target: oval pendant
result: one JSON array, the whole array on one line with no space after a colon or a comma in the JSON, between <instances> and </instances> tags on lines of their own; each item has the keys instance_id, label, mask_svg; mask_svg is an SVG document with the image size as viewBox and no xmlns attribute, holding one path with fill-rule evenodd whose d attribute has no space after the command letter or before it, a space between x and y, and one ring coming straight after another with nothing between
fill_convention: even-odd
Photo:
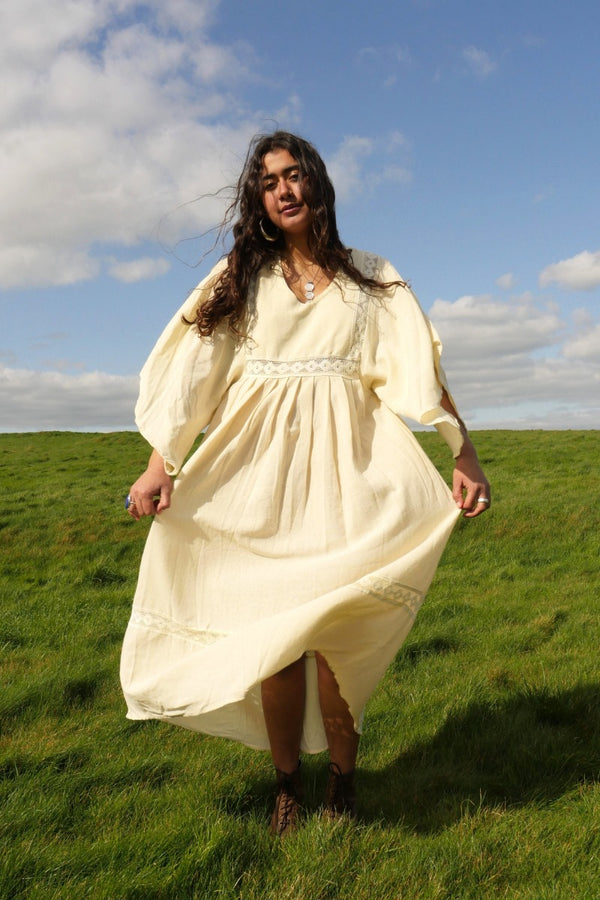
<instances>
[{"instance_id":1,"label":"oval pendant","mask_svg":"<svg viewBox=\"0 0 600 900\"><path fill-rule=\"evenodd\" d=\"M315 286L313 281L307 281L304 289L306 293L314 291Z\"/></svg>"},{"instance_id":2,"label":"oval pendant","mask_svg":"<svg viewBox=\"0 0 600 900\"><path fill-rule=\"evenodd\" d=\"M306 290L305 293L305 297L307 301L312 300L313 300L315 295L313 291L311 290Z\"/></svg>"}]
</instances>

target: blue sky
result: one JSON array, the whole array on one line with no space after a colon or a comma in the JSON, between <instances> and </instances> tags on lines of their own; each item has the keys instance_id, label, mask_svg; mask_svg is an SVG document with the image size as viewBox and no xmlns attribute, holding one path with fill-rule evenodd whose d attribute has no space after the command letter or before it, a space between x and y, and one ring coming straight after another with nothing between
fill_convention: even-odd
<instances>
[{"instance_id":1,"label":"blue sky","mask_svg":"<svg viewBox=\"0 0 600 900\"><path fill-rule=\"evenodd\" d=\"M327 162L337 190L339 228L346 244L386 255L411 284L443 336L446 367L457 403L471 428L600 428L600 180L598 176L600 65L597 44L600 13L596 0L469 0L377 0L288 4L271 0L153 0L21 0L0 8L2 84L0 126L0 431L132 428L138 371L164 324L215 260L214 254L199 262L210 243L198 236L218 222L224 206L213 194L236 180L251 135L282 126L313 140Z\"/></svg>"}]
</instances>

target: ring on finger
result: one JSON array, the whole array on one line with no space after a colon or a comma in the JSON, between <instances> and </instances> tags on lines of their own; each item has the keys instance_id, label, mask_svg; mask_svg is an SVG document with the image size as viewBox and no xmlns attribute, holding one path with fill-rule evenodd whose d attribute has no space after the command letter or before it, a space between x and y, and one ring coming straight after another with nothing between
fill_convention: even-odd
<instances>
[{"instance_id":1,"label":"ring on finger","mask_svg":"<svg viewBox=\"0 0 600 900\"><path fill-rule=\"evenodd\" d=\"M481 503L488 504L490 503L490 499L482 496L478 498L477 503Z\"/></svg>"}]
</instances>

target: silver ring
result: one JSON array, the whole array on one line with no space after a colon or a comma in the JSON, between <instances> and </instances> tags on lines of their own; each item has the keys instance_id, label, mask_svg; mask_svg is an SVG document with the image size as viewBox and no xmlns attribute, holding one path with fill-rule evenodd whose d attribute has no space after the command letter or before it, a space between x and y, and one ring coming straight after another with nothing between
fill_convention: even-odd
<instances>
[{"instance_id":1,"label":"silver ring","mask_svg":"<svg viewBox=\"0 0 600 900\"><path fill-rule=\"evenodd\" d=\"M482 503L489 504L490 502L489 498L485 497L479 497L477 501L477 503Z\"/></svg>"},{"instance_id":2,"label":"silver ring","mask_svg":"<svg viewBox=\"0 0 600 900\"><path fill-rule=\"evenodd\" d=\"M136 506L135 501L129 494L126 496L125 503L125 509L128 510Z\"/></svg>"}]
</instances>

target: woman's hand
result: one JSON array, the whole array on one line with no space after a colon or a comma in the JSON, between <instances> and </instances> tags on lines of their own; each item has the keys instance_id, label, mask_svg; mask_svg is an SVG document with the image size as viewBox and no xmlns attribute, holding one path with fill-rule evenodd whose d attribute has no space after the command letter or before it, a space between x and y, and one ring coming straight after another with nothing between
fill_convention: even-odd
<instances>
[{"instance_id":1,"label":"woman's hand","mask_svg":"<svg viewBox=\"0 0 600 900\"><path fill-rule=\"evenodd\" d=\"M442 389L441 406L455 417L460 427L463 437L463 443L461 451L456 460L456 464L453 475L453 486L452 495L459 509L465 510L464 517L473 518L489 509L491 502L490 486L479 463L475 448L469 436L466 428L446 390Z\"/></svg>"},{"instance_id":2,"label":"woman's hand","mask_svg":"<svg viewBox=\"0 0 600 900\"><path fill-rule=\"evenodd\" d=\"M453 497L459 508L465 510L464 517L473 518L489 509L491 501L490 486L479 463L476 452L470 439L466 437L460 454L457 458L453 476Z\"/></svg>"},{"instance_id":3,"label":"woman's hand","mask_svg":"<svg viewBox=\"0 0 600 900\"><path fill-rule=\"evenodd\" d=\"M129 502L128 511L131 516L137 520L144 516L159 514L170 506L173 479L165 472L164 461L155 449L151 456L146 470L131 487L129 493Z\"/></svg>"}]
</instances>

